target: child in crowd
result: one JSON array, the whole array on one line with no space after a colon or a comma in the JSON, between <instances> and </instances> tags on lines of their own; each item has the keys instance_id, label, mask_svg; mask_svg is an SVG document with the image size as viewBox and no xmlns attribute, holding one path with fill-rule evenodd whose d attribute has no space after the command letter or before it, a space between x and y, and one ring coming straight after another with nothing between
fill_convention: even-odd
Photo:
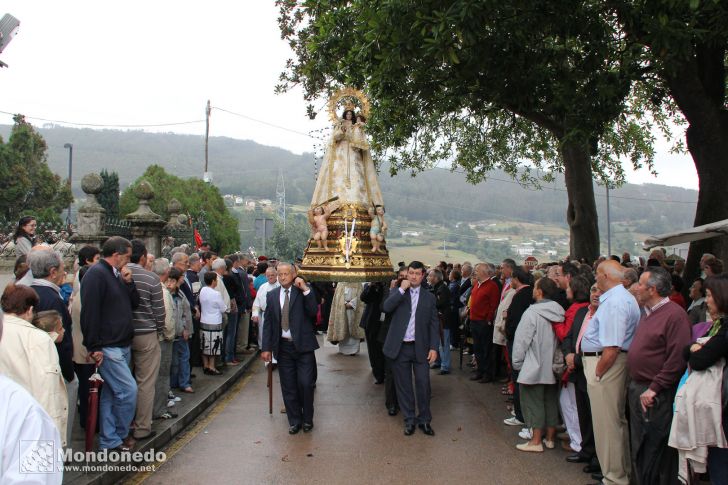
<instances>
[{"instance_id":1,"label":"child in crowd","mask_svg":"<svg viewBox=\"0 0 728 485\"><path fill-rule=\"evenodd\" d=\"M48 310L37 312L32 319L32 324L36 327L48 333L53 341L56 343L60 343L63 339L65 330L64 330L60 313L55 310Z\"/></svg>"}]
</instances>

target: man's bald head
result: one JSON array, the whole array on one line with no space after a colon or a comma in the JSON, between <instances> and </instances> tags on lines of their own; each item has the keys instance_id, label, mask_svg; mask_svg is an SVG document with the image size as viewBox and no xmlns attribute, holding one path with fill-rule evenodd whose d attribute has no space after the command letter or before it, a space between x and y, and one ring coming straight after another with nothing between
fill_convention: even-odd
<instances>
[{"instance_id":1,"label":"man's bald head","mask_svg":"<svg viewBox=\"0 0 728 485\"><path fill-rule=\"evenodd\" d=\"M624 269L618 262L610 259L602 262L597 268L596 275L597 285L602 292L605 292L614 287L622 284Z\"/></svg>"}]
</instances>

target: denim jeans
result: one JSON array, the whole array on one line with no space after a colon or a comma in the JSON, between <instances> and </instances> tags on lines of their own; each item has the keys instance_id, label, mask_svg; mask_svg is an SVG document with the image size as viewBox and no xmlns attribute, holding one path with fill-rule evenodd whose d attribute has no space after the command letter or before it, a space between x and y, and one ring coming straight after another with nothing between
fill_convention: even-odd
<instances>
[{"instance_id":1,"label":"denim jeans","mask_svg":"<svg viewBox=\"0 0 728 485\"><path fill-rule=\"evenodd\" d=\"M441 365L441 371L449 371L451 367L451 357L450 344L451 330L446 327L443 331L443 337L440 344L439 354Z\"/></svg>"},{"instance_id":2,"label":"denim jeans","mask_svg":"<svg viewBox=\"0 0 728 485\"><path fill-rule=\"evenodd\" d=\"M191 386L190 375L190 350L188 342L179 336L173 343L172 359L170 371L170 386L172 389L177 388L184 389Z\"/></svg>"},{"instance_id":3,"label":"denim jeans","mask_svg":"<svg viewBox=\"0 0 728 485\"><path fill-rule=\"evenodd\" d=\"M129 434L129 428L135 414L137 397L137 384L130 370L131 354L131 347L106 347L102 349L103 361L99 369L100 374L104 381L100 397L99 416L100 424L99 443L100 449L108 449L118 447Z\"/></svg>"},{"instance_id":4,"label":"denim jeans","mask_svg":"<svg viewBox=\"0 0 728 485\"><path fill-rule=\"evenodd\" d=\"M230 362L235 359L235 351L237 336L238 324L240 316L239 312L230 312L228 316L228 324L224 330L224 339L223 337L224 344L222 356L223 356L223 362Z\"/></svg>"}]
</instances>

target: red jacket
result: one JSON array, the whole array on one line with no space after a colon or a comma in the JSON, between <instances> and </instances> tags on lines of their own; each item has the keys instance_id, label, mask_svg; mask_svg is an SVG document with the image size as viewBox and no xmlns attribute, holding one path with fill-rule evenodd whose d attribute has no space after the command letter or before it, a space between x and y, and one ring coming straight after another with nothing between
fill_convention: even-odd
<instances>
[{"instance_id":1,"label":"red jacket","mask_svg":"<svg viewBox=\"0 0 728 485\"><path fill-rule=\"evenodd\" d=\"M497 285L491 278L481 283L476 283L471 290L470 303L470 321L484 321L493 322L500 300L500 292Z\"/></svg>"},{"instance_id":2,"label":"red jacket","mask_svg":"<svg viewBox=\"0 0 728 485\"><path fill-rule=\"evenodd\" d=\"M589 302L582 302L580 303L574 303L566 310L564 322L550 322L560 344L571 329L577 311L582 308L589 305Z\"/></svg>"}]
</instances>

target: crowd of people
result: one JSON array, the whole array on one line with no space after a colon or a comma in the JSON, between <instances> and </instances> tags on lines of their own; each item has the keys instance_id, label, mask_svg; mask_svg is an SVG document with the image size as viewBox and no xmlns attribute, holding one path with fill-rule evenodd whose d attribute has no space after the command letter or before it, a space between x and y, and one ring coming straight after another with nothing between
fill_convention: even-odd
<instances>
[{"instance_id":1,"label":"crowd of people","mask_svg":"<svg viewBox=\"0 0 728 485\"><path fill-rule=\"evenodd\" d=\"M68 447L75 420L85 428L89 414L98 412L98 447L130 452L138 441L155 435L154 422L177 417L175 406L183 394L194 393L194 369L218 377L242 355L262 350L262 359L278 367L291 434L313 430L313 390L316 380L316 334L326 333L342 353L355 354L365 339L375 383L383 384L386 410L392 417L402 412L407 436L418 428L431 437L430 373L447 376L453 373L452 352L469 355L472 385L498 383L509 402L503 425L512 426L524 441L515 448L525 453L538 453L559 446L570 452L565 461L578 464L602 484L675 484L707 471L713 484L728 483L727 411L723 368L728 357L728 336L723 321L728 310L728 278L719 259L707 254L700 261L704 276L685 283L680 262L670 265L660 249L646 260L612 256L592 263L567 260L532 267L507 259L497 265L487 262L438 265L429 269L420 263L401 264L393 281L361 284L308 283L297 275L295 265L235 253L219 257L207 244L192 253L185 246L172 249L169 260L151 255L142 240L111 237L101 247L83 246L70 275L60 254L34 240L34 219L19 224L15 281L3 289L0 331L0 386L15 396L6 413L36 420L17 435L33 430ZM98 372L104 381L97 410L88 409L89 378Z\"/></svg>"},{"instance_id":2,"label":"crowd of people","mask_svg":"<svg viewBox=\"0 0 728 485\"><path fill-rule=\"evenodd\" d=\"M87 246L80 248L73 268L68 267L61 254L34 238L35 219L28 217L20 220L17 232L15 278L2 292L2 331L0 342L0 375L8 380L0 382L10 393L28 393L10 404L27 407L19 413L40 410L48 418L29 426L53 437L59 447L69 447L75 422L85 429L90 414L97 416L98 448L131 452L139 441L157 434L152 423L177 417L175 407L184 394L194 394L195 367L208 375L221 376L226 367L239 365L242 355L255 353L259 345L260 308L250 319L257 288L266 287L257 279L259 268L268 287L276 282L275 266L262 258L256 268L249 256L237 253L219 257L206 242L194 253L184 246L171 249L170 259L153 256L142 240L110 236L101 247ZM89 380L97 372L103 380L97 409L89 409ZM3 463L0 476L11 478L10 463ZM27 408L28 399L37 403L37 408ZM38 425L52 421L51 429Z\"/></svg>"},{"instance_id":3,"label":"crowd of people","mask_svg":"<svg viewBox=\"0 0 728 485\"><path fill-rule=\"evenodd\" d=\"M425 286L435 297L440 324L439 357L430 367L443 376L452 373L451 352L462 346L461 352L471 357L473 383L503 383L502 391L509 403L504 425L513 426L524 441L515 447L522 452L538 453L559 446L570 452L565 461L580 465L598 484L657 484L688 483L707 472L713 484L728 484L728 418L723 369L728 358L728 336L723 322L728 308L728 274L722 273L722 262L708 253L700 261L704 275L690 282L688 295L684 295L683 264L669 264L662 250L655 251L646 259L632 259L629 254L602 258L592 264L568 260L536 266L520 266L508 258L497 266L491 263L440 264L428 270ZM385 384L385 405L390 415L397 415L401 393L391 378L393 361L381 355L391 316L382 304L404 280L408 270L402 263L398 276L386 289L383 283L365 284L360 297L367 305L361 324L365 329L374 381Z\"/></svg>"}]
</instances>

